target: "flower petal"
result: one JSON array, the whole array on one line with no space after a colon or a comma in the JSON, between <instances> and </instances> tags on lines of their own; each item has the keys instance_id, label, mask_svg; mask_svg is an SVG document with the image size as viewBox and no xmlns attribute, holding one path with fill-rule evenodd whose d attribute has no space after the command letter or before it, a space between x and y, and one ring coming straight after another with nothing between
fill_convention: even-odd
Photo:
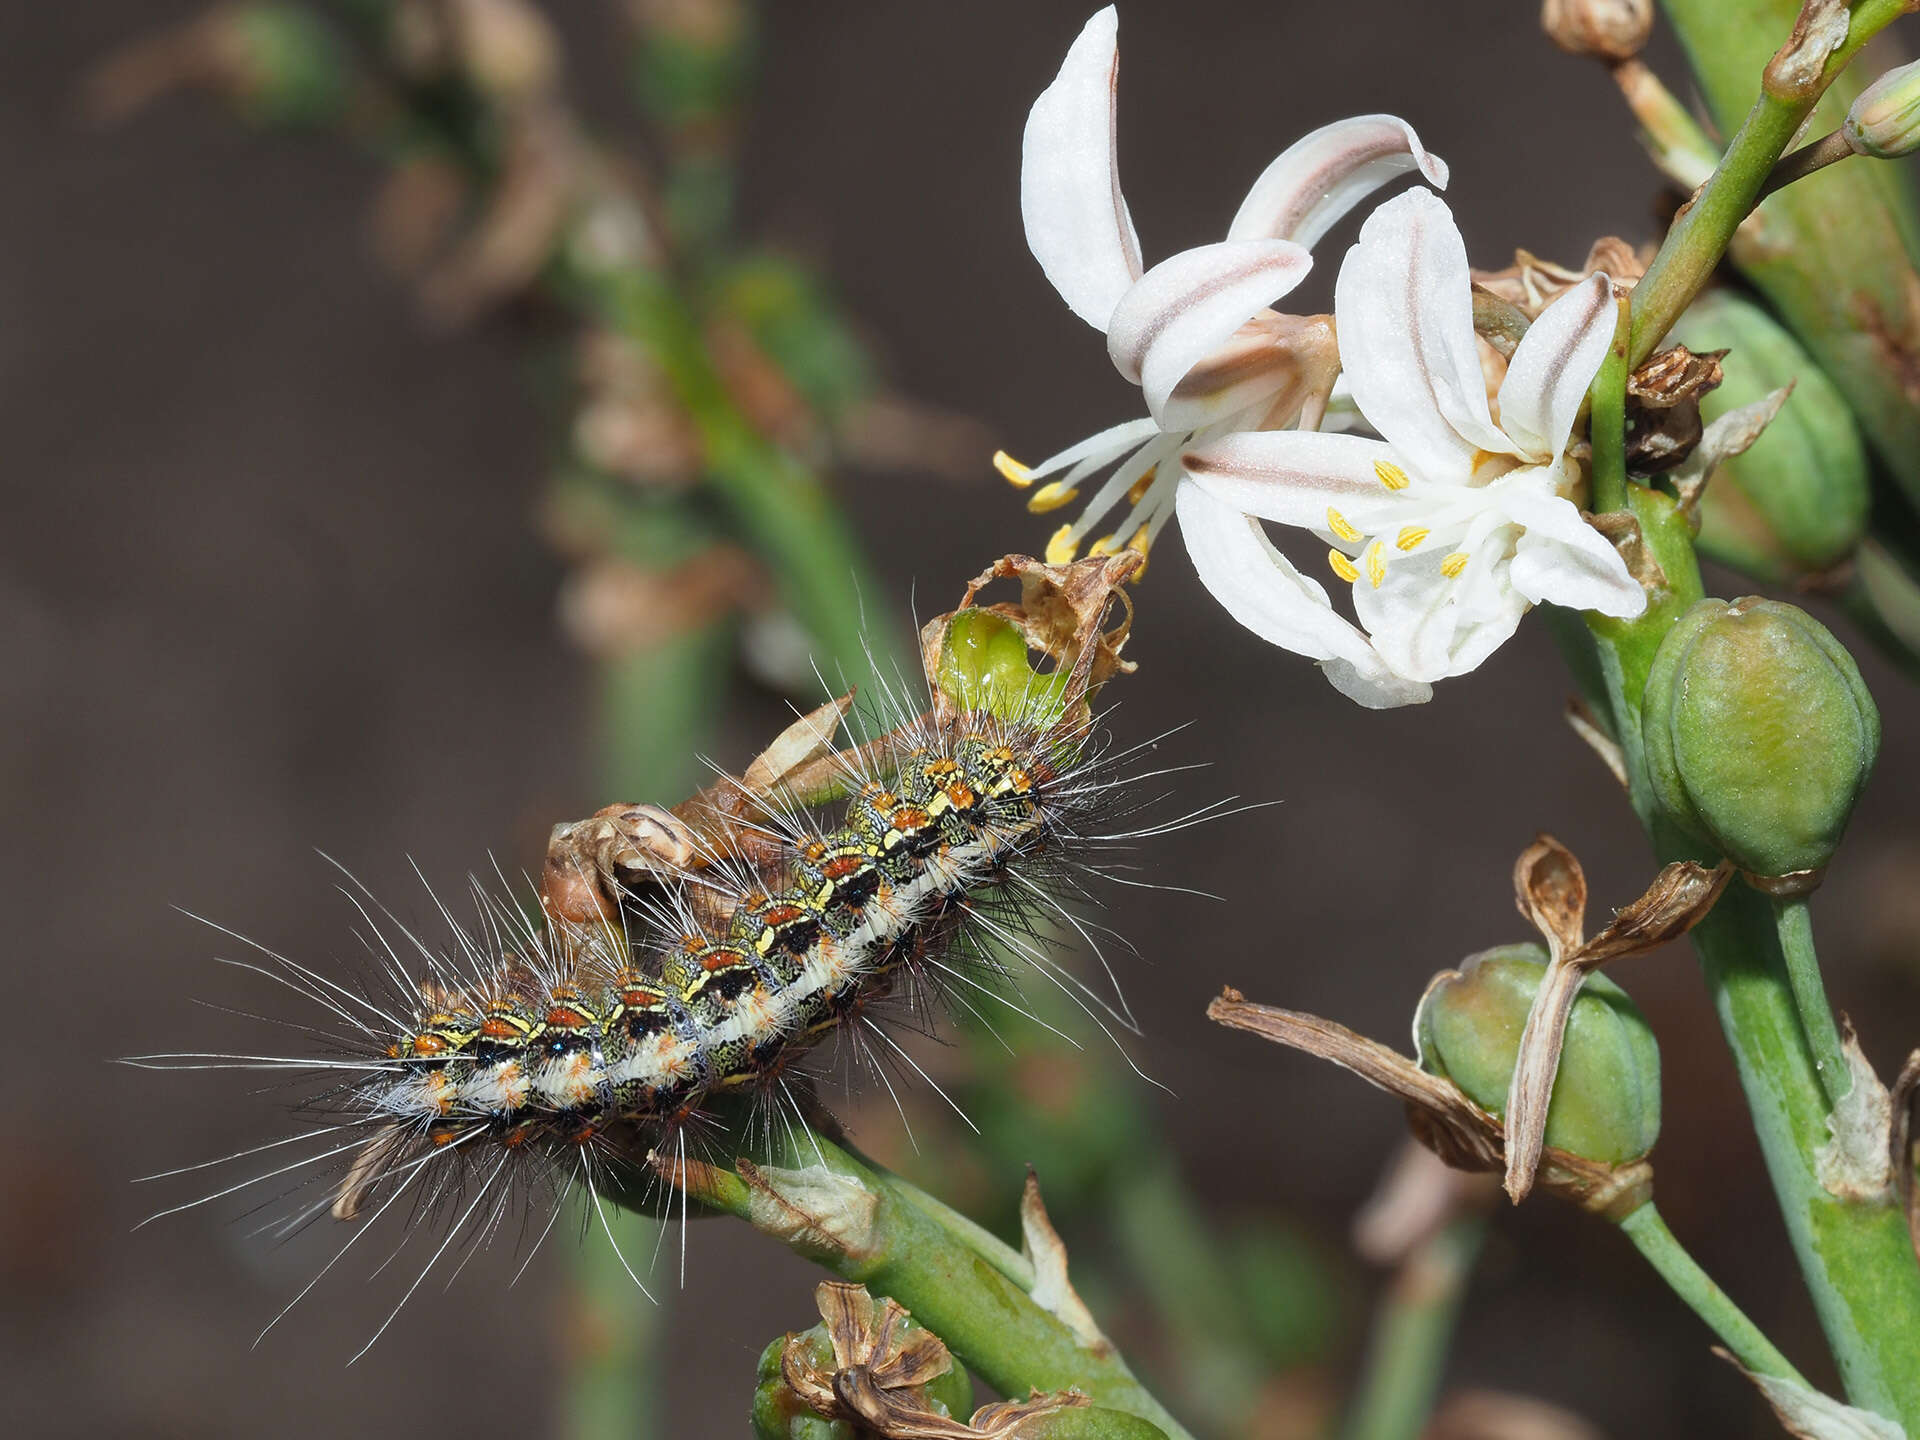
<instances>
[{"instance_id":1,"label":"flower petal","mask_svg":"<svg viewBox=\"0 0 1920 1440\"><path fill-rule=\"evenodd\" d=\"M1383 660L1396 672L1421 681L1434 681L1452 674L1452 644L1460 615L1452 602L1456 582L1442 571L1443 555L1436 551L1388 561L1379 585L1373 584L1363 559L1353 590L1355 613Z\"/></svg>"},{"instance_id":2,"label":"flower petal","mask_svg":"<svg viewBox=\"0 0 1920 1440\"><path fill-rule=\"evenodd\" d=\"M1397 528L1425 509L1440 488L1407 479L1396 464L1393 450L1382 442L1356 435L1302 431L1261 431L1230 434L1184 455L1182 464L1189 477L1215 499L1237 511L1286 525L1327 530L1329 508L1337 511L1354 527L1369 534Z\"/></svg>"},{"instance_id":3,"label":"flower petal","mask_svg":"<svg viewBox=\"0 0 1920 1440\"><path fill-rule=\"evenodd\" d=\"M1415 189L1382 204L1368 219L1342 267L1336 286L1336 317L1342 361L1357 405L1371 426L1413 462L1414 473L1434 482L1461 484L1469 477L1476 451L1516 455L1515 446L1492 424L1472 324L1469 270L1464 245L1445 204L1429 190Z\"/></svg>"},{"instance_id":4,"label":"flower petal","mask_svg":"<svg viewBox=\"0 0 1920 1440\"><path fill-rule=\"evenodd\" d=\"M1255 181L1228 231L1228 239L1283 238L1311 247L1345 214L1381 186L1416 168L1435 188L1444 189L1449 181L1446 163L1425 150L1410 125L1391 115L1375 114L1338 121L1310 133L1281 153Z\"/></svg>"},{"instance_id":5,"label":"flower petal","mask_svg":"<svg viewBox=\"0 0 1920 1440\"><path fill-rule=\"evenodd\" d=\"M1144 417L1107 428L1026 469L1025 480L1039 479L1071 466L1077 466L1092 460L1091 469L1098 469L1160 433L1159 425L1150 418Z\"/></svg>"},{"instance_id":6,"label":"flower petal","mask_svg":"<svg viewBox=\"0 0 1920 1440\"><path fill-rule=\"evenodd\" d=\"M1611 282L1606 274L1598 272L1553 301L1531 325L1510 358L1499 392L1501 427L1537 462L1547 463L1557 458L1565 447L1579 408L1612 343L1617 317Z\"/></svg>"},{"instance_id":7,"label":"flower petal","mask_svg":"<svg viewBox=\"0 0 1920 1440\"><path fill-rule=\"evenodd\" d=\"M1231 339L1244 324L1294 288L1311 268L1311 257L1304 248L1284 240L1221 242L1184 251L1154 266L1126 291L1112 311L1108 327L1108 351L1120 373L1142 385L1150 409L1158 418L1170 394L1193 367Z\"/></svg>"},{"instance_id":8,"label":"flower petal","mask_svg":"<svg viewBox=\"0 0 1920 1440\"><path fill-rule=\"evenodd\" d=\"M1055 80L1034 102L1024 132L1020 203L1029 247L1050 281L1076 314L1103 331L1116 303L1142 272L1139 243L1118 179L1116 139L1117 15L1111 5L1092 16L1070 49Z\"/></svg>"},{"instance_id":9,"label":"flower petal","mask_svg":"<svg viewBox=\"0 0 1920 1440\"><path fill-rule=\"evenodd\" d=\"M1549 602L1580 610L1589 610L1628 620L1643 614L1648 600L1641 584L1630 575L1617 549L1587 523L1572 503L1556 496L1517 494L1503 499L1501 507L1514 522L1525 527L1512 562L1512 585L1533 603Z\"/></svg>"},{"instance_id":10,"label":"flower petal","mask_svg":"<svg viewBox=\"0 0 1920 1440\"><path fill-rule=\"evenodd\" d=\"M1363 634L1333 610L1324 589L1300 573L1273 548L1256 522L1207 495L1198 486L1182 483L1175 498L1182 532L1200 579L1217 601L1240 623L1270 643L1317 660L1337 690L1369 708L1387 708L1425 702L1432 695L1429 686L1407 681L1389 670Z\"/></svg>"}]
</instances>

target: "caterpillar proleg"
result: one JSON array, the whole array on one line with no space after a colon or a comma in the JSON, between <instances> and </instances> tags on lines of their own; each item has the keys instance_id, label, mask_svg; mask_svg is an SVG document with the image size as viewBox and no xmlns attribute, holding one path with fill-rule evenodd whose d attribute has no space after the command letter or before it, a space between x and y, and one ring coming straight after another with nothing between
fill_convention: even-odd
<instances>
[{"instance_id":1,"label":"caterpillar proleg","mask_svg":"<svg viewBox=\"0 0 1920 1440\"><path fill-rule=\"evenodd\" d=\"M467 1248L503 1227L531 1174L554 1199L534 1228L536 1250L572 1193L587 1197L587 1223L604 1225L609 1193L631 1200L653 1154L685 1154L739 1097L756 1103L762 1124L807 1112L819 1049L829 1038L888 1067L920 1068L886 1028L887 1010L925 1017L937 1002L978 1015L992 1004L1020 1005L1006 970L1063 989L1104 1029L1133 1026L1123 1001L1074 975L1049 952L1049 931L1093 937L1073 908L1102 849L1167 827L1118 832L1103 827L1135 806L1126 775L1138 752L1108 748L1088 699L1117 670L1128 623L1102 629L1112 596L1138 560L1129 554L1059 568L1011 557L993 571L1023 580L1020 606L964 607L923 632L931 706L893 715L863 744L836 751L831 738L848 710L842 700L801 719L738 779L724 779L681 807L617 806L555 832L535 914L476 883L476 920L462 926L442 907L453 942L435 949L360 892L350 890L378 961L377 985L359 986L270 951L255 965L320 1009L312 1055L147 1055L132 1063L263 1069L317 1082L302 1109L317 1122L301 1132L208 1165L254 1162L259 1172L184 1205L283 1188L298 1198L276 1222L283 1234L327 1217L354 1226L322 1275L353 1247L370 1222L395 1210L438 1237L414 1289L457 1243ZM1031 667L1030 646L1054 662L1044 673Z\"/></svg>"}]
</instances>

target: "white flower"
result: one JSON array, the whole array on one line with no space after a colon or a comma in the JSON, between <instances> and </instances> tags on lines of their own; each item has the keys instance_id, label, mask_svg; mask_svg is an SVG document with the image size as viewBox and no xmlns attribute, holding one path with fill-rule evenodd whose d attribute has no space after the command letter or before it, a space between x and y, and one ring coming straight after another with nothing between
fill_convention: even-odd
<instances>
[{"instance_id":1,"label":"white flower","mask_svg":"<svg viewBox=\"0 0 1920 1440\"><path fill-rule=\"evenodd\" d=\"M1444 187L1448 171L1404 122L1384 114L1346 120L1316 131L1282 153L1255 182L1222 242L1189 249L1144 270L1139 243L1118 179L1115 144L1116 14L1110 6L1091 17L1029 115L1023 146L1022 209L1029 246L1069 308L1107 336L1109 354L1123 375L1142 387L1150 415L1101 432L1031 468L998 454L995 464L1021 486L1055 475L1028 502L1038 512L1073 503L1084 480L1115 467L1075 523L1061 527L1048 546L1048 559L1064 563L1118 506L1128 509L1117 528L1091 546L1096 554L1130 545L1144 552L1173 514L1181 450L1241 428L1317 421L1339 363L1330 319L1279 315L1268 307L1295 287L1311 267L1307 248L1354 205L1393 177L1415 170Z\"/></svg>"},{"instance_id":2,"label":"white flower","mask_svg":"<svg viewBox=\"0 0 1920 1440\"><path fill-rule=\"evenodd\" d=\"M1527 608L1544 601L1623 618L1641 615L1647 599L1618 554L1570 502L1581 474L1563 452L1586 391L1607 353L1617 318L1611 281L1597 273L1543 310L1515 351L1491 413L1476 349L1465 247L1443 201L1421 188L1384 203L1367 220L1337 279L1335 312L1344 374L1358 411L1378 436L1278 431L1229 435L1186 454L1178 507L1183 533L1202 581L1236 618L1271 642L1320 661L1337 689L1374 708L1425 701L1432 681L1474 669L1513 633ZM1362 632L1334 612L1324 590L1281 557L1252 517L1310 530L1332 544L1328 565L1351 589Z\"/></svg>"}]
</instances>

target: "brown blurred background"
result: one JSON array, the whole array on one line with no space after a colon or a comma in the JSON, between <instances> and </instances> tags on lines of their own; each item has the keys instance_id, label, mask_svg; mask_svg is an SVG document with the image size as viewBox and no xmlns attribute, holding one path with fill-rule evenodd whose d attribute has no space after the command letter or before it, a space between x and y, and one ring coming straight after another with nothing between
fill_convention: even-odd
<instances>
[{"instance_id":1,"label":"brown blurred background","mask_svg":"<svg viewBox=\"0 0 1920 1440\"><path fill-rule=\"evenodd\" d=\"M592 786L588 666L555 633L557 567L532 527L550 440L511 319L439 335L369 257L364 217L376 170L333 140L264 138L190 98L104 134L79 121L75 86L90 62L188 5L0 6L0 361L0 783L11 935L0 1193L0 1391L15 1435L298 1436L423 1428L470 1437L547 1433L562 1323L555 1253L510 1291L505 1254L479 1258L448 1295L435 1280L366 1359L341 1368L396 1298L346 1264L253 1351L252 1336L332 1251L323 1232L278 1249L209 1208L129 1233L164 1197L130 1178L265 1139L276 1102L237 1077L153 1076L109 1064L120 1053L234 1046L233 977L210 960L235 948L173 908L192 909L324 968L355 952L325 850L414 916L425 908L406 858L450 886L494 852L511 868L535 863L548 825L615 798ZM1184 791L1282 802L1156 843L1156 874L1226 898L1124 891L1107 917L1141 947L1125 976L1151 1001L1140 1061L1174 1092L1155 1101L1211 1214L1286 1211L1334 1253L1402 1127L1398 1106L1338 1073L1208 1026L1200 1012L1224 982L1399 1043L1426 976L1471 951L1524 933L1508 896L1512 856L1548 828L1586 860L1598 906L1635 895L1652 867L1623 798L1559 720L1567 682L1539 625L1423 709L1369 715L1210 607L1171 536L1141 590L1134 679L1113 724L1128 742L1192 720L1162 753L1211 763ZM772 4L744 176L748 223L822 265L902 390L977 418L1029 460L1138 410L1092 333L1064 309L1024 250L1016 198L1021 123L1094 0L986 0L940 5ZM1122 6L1121 166L1149 259L1218 236L1251 178L1286 141L1333 117L1386 108L1407 117L1453 168L1452 199L1477 262L1498 265L1516 245L1575 261L1598 233L1651 234L1655 185L1603 75L1547 46L1527 4L1132 3ZM1609 1231L1545 1200L1499 1218L1449 1378L1549 1397L1618 1436L1734 1436L1763 1424L1702 1330ZM1676 947L1619 974L1663 1036L1668 1117L1657 1159L1663 1210L1700 1259L1814 1376L1820 1348L1692 959ZM1817 910L1835 994L1883 1067L1920 1035L1920 962L1913 945L1915 694L1864 653L1888 735L1880 769ZM697 1225L668 1343L672 1434L738 1435L759 1347L809 1320L813 1271L741 1226ZM968 482L903 471L840 477L888 589L874 609L941 604L988 558L1044 539L982 459ZM560 15L578 95L617 139L624 113L597 6ZM779 712L750 694L711 752L737 765ZM1325 242L1309 301L1324 304L1352 223ZM1356 1302L1333 1349L1336 1376L1355 1364L1366 1311Z\"/></svg>"}]
</instances>

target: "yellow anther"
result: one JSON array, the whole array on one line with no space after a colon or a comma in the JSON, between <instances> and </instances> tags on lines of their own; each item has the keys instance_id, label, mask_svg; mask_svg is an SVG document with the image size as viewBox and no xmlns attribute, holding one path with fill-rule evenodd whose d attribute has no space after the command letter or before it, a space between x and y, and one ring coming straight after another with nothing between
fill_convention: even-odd
<instances>
[{"instance_id":1,"label":"yellow anther","mask_svg":"<svg viewBox=\"0 0 1920 1440\"><path fill-rule=\"evenodd\" d=\"M1131 485L1125 497L1130 505L1137 505L1144 499L1156 480L1158 466L1150 469Z\"/></svg>"},{"instance_id":2,"label":"yellow anther","mask_svg":"<svg viewBox=\"0 0 1920 1440\"><path fill-rule=\"evenodd\" d=\"M1469 557L1465 552L1452 552L1443 559L1441 566L1441 573L1448 578L1457 578L1467 565Z\"/></svg>"},{"instance_id":3,"label":"yellow anther","mask_svg":"<svg viewBox=\"0 0 1920 1440\"><path fill-rule=\"evenodd\" d=\"M1383 582L1386 574L1387 564L1383 543L1376 539L1367 548L1362 557L1370 584L1377 589Z\"/></svg>"},{"instance_id":4,"label":"yellow anther","mask_svg":"<svg viewBox=\"0 0 1920 1440\"><path fill-rule=\"evenodd\" d=\"M1421 544L1430 535L1430 530L1425 527L1408 526L1401 529L1396 538L1395 544L1398 549L1404 552L1410 552Z\"/></svg>"},{"instance_id":5,"label":"yellow anther","mask_svg":"<svg viewBox=\"0 0 1920 1440\"><path fill-rule=\"evenodd\" d=\"M1345 519L1336 508L1328 507L1326 512L1329 531L1343 541L1350 543L1357 542L1361 537L1361 532Z\"/></svg>"},{"instance_id":6,"label":"yellow anther","mask_svg":"<svg viewBox=\"0 0 1920 1440\"><path fill-rule=\"evenodd\" d=\"M1072 525L1064 525L1052 536L1047 545L1044 557L1048 564L1061 565L1069 563L1073 560L1078 549L1078 542L1072 536Z\"/></svg>"},{"instance_id":7,"label":"yellow anther","mask_svg":"<svg viewBox=\"0 0 1920 1440\"><path fill-rule=\"evenodd\" d=\"M1343 553L1337 550L1330 550L1327 557L1329 565L1335 575L1343 581L1349 583L1358 582L1359 572L1353 561Z\"/></svg>"},{"instance_id":8,"label":"yellow anther","mask_svg":"<svg viewBox=\"0 0 1920 1440\"><path fill-rule=\"evenodd\" d=\"M1015 486L1024 488L1032 483L1032 469L1019 462L1004 451L995 451L992 463L1002 476Z\"/></svg>"},{"instance_id":9,"label":"yellow anther","mask_svg":"<svg viewBox=\"0 0 1920 1440\"><path fill-rule=\"evenodd\" d=\"M1071 503L1079 495L1077 488L1067 486L1065 481L1054 481L1043 486L1032 495L1027 503L1031 513L1045 513Z\"/></svg>"},{"instance_id":10,"label":"yellow anther","mask_svg":"<svg viewBox=\"0 0 1920 1440\"><path fill-rule=\"evenodd\" d=\"M1383 460L1376 460L1373 465L1375 475L1384 486L1390 490L1396 491L1406 488L1410 481L1405 471L1394 463Z\"/></svg>"},{"instance_id":11,"label":"yellow anther","mask_svg":"<svg viewBox=\"0 0 1920 1440\"><path fill-rule=\"evenodd\" d=\"M1094 541L1088 548L1088 558L1102 557L1111 554L1119 548L1119 536L1115 534L1104 536Z\"/></svg>"},{"instance_id":12,"label":"yellow anther","mask_svg":"<svg viewBox=\"0 0 1920 1440\"><path fill-rule=\"evenodd\" d=\"M1150 525L1142 523L1127 541L1126 547L1135 551L1142 557L1142 562L1133 577L1136 581L1147 572L1147 558L1150 548Z\"/></svg>"}]
</instances>

